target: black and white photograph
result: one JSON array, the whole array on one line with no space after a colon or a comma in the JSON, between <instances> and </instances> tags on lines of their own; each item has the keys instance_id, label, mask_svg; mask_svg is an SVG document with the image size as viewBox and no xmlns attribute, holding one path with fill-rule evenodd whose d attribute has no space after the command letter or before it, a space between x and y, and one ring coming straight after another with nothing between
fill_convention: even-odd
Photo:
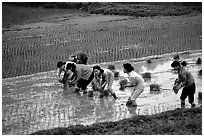
<instances>
[{"instance_id":1,"label":"black and white photograph","mask_svg":"<svg viewBox=\"0 0 204 137\"><path fill-rule=\"evenodd\" d=\"M2 135L202 135L202 1L104 1L7 1L1 1L2 13L2 34L1 39L2 83L2 113Z\"/></svg>"}]
</instances>

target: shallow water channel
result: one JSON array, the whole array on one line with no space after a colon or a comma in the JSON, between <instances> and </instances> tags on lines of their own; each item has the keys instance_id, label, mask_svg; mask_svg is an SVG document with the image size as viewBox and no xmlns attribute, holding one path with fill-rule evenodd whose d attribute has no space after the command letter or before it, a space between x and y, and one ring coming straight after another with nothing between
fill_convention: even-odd
<instances>
[{"instance_id":1,"label":"shallow water channel","mask_svg":"<svg viewBox=\"0 0 204 137\"><path fill-rule=\"evenodd\" d=\"M149 71L152 75L152 78L145 81L145 90L139 97L137 100L138 107L127 108L125 104L131 92L131 89L127 89L123 91L119 90L118 80L114 80L113 87L115 92L119 99L115 100L110 96L99 99L99 93L95 92L93 97L88 97L87 94L75 94L71 88L64 89L57 79L57 71L44 72L31 75L4 79L2 81L2 134L29 134L40 130L49 129L56 127L64 127L72 125L81 124L87 125L98 122L111 121L115 121L137 115L151 115L180 107L180 99L179 99L181 91L176 95L171 89L175 79L177 78L177 74L171 71L171 67L170 65L173 61L173 55L168 55L151 57L152 64L145 61L149 58L125 60L127 61L112 62L120 72L121 75L124 75L122 71L122 64L129 61L135 67L135 71L141 74ZM197 88L195 96L195 101L196 105L201 105L201 103L198 99L198 92L202 90L202 77L198 75L198 70L202 69L202 65L195 64L198 57L202 58L202 54L201 51L194 51L193 53L189 52L184 53L180 53L179 57L189 63L186 68L194 75ZM160 92L154 93L150 92L150 84L159 84L161 88ZM102 63L101 66L107 69L108 63ZM187 99L186 101L186 107L190 107Z\"/></svg>"}]
</instances>

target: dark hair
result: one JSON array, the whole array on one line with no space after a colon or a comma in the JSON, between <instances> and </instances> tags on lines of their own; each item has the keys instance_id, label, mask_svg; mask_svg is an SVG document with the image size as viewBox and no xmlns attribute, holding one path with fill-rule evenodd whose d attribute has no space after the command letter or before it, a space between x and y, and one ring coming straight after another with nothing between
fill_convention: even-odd
<instances>
[{"instance_id":1,"label":"dark hair","mask_svg":"<svg viewBox=\"0 0 204 137\"><path fill-rule=\"evenodd\" d=\"M88 61L88 56L84 53L79 53L77 56L78 60L79 60L78 64L85 64L86 65Z\"/></svg>"},{"instance_id":2,"label":"dark hair","mask_svg":"<svg viewBox=\"0 0 204 137\"><path fill-rule=\"evenodd\" d=\"M174 61L171 65L171 67L174 67L172 68L176 67L180 67L181 66L179 61Z\"/></svg>"},{"instance_id":3,"label":"dark hair","mask_svg":"<svg viewBox=\"0 0 204 137\"><path fill-rule=\"evenodd\" d=\"M99 65L97 65L93 67L93 70L98 69L100 71L101 75L104 71Z\"/></svg>"},{"instance_id":4,"label":"dark hair","mask_svg":"<svg viewBox=\"0 0 204 137\"><path fill-rule=\"evenodd\" d=\"M125 69L129 72L133 71L134 69L134 68L130 63L126 63L124 64L123 65L124 69Z\"/></svg>"},{"instance_id":5,"label":"dark hair","mask_svg":"<svg viewBox=\"0 0 204 137\"><path fill-rule=\"evenodd\" d=\"M66 64L66 62L58 61L57 64L57 68L60 68L61 66Z\"/></svg>"},{"instance_id":6,"label":"dark hair","mask_svg":"<svg viewBox=\"0 0 204 137\"><path fill-rule=\"evenodd\" d=\"M76 67L75 63L68 63L66 67L66 70L71 70L73 73L76 69Z\"/></svg>"},{"instance_id":7,"label":"dark hair","mask_svg":"<svg viewBox=\"0 0 204 137\"><path fill-rule=\"evenodd\" d=\"M173 58L175 59L173 60L179 60L180 59L179 55L175 55Z\"/></svg>"}]
</instances>

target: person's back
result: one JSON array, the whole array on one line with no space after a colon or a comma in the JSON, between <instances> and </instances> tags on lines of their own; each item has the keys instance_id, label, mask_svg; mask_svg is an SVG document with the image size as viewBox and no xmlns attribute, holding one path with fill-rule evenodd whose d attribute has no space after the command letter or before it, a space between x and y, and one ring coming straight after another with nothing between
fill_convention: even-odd
<instances>
[{"instance_id":1,"label":"person's back","mask_svg":"<svg viewBox=\"0 0 204 137\"><path fill-rule=\"evenodd\" d=\"M69 82L75 84L76 82L76 87L75 92L79 92L81 89L83 93L84 91L84 93L87 92L86 89L89 83L93 80L94 76L93 69L90 67L92 66L81 64L68 63L66 70L67 72L71 72L69 71L73 72L76 77L73 81L71 81Z\"/></svg>"},{"instance_id":2,"label":"person's back","mask_svg":"<svg viewBox=\"0 0 204 137\"><path fill-rule=\"evenodd\" d=\"M182 66L179 72L179 80L181 80L181 82L185 84L185 87L187 87L191 86L194 82L194 78L192 74L187 70L184 68Z\"/></svg>"},{"instance_id":3,"label":"person's back","mask_svg":"<svg viewBox=\"0 0 204 137\"><path fill-rule=\"evenodd\" d=\"M76 64L76 68L77 74L78 75L82 76L80 77L86 80L89 78L93 71L94 70L90 67L92 66L81 64Z\"/></svg>"},{"instance_id":4,"label":"person's back","mask_svg":"<svg viewBox=\"0 0 204 137\"><path fill-rule=\"evenodd\" d=\"M140 86L144 87L144 80L141 75L134 71L132 71L128 74L129 78L129 79L132 84L136 84L136 87L142 87Z\"/></svg>"}]
</instances>

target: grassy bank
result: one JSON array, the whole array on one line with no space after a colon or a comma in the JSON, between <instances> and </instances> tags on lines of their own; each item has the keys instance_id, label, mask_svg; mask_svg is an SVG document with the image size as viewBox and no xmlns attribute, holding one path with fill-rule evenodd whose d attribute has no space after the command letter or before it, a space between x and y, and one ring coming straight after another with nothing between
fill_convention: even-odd
<instances>
[{"instance_id":1,"label":"grassy bank","mask_svg":"<svg viewBox=\"0 0 204 137\"><path fill-rule=\"evenodd\" d=\"M202 133L202 109L200 106L199 108L185 109L178 109L171 111L163 112L163 113L150 116L137 116L115 122L108 122L98 123L91 125L87 126L79 125L61 128L57 128L48 130L41 131L33 133L35 135L138 135L136 134L145 135L201 135Z\"/></svg>"}]
</instances>

